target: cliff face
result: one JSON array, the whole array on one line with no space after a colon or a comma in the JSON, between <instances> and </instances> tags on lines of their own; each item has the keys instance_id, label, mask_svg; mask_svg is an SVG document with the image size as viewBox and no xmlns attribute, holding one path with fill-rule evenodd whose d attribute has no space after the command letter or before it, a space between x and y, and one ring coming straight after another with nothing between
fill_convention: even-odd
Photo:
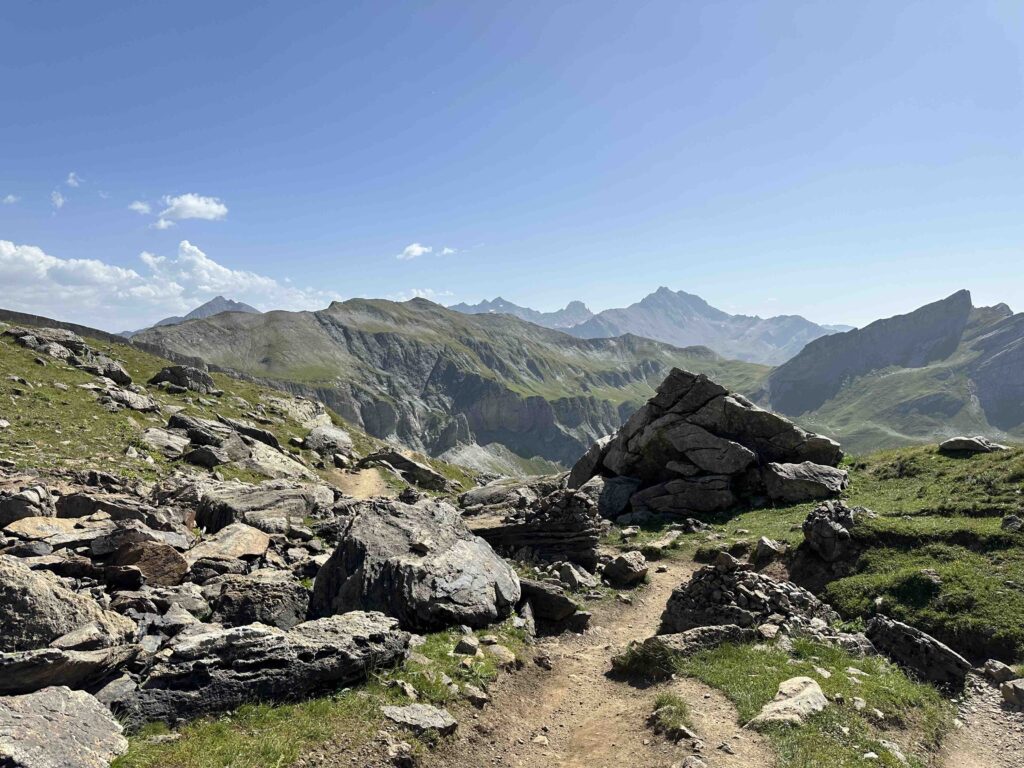
<instances>
[{"instance_id":1,"label":"cliff face","mask_svg":"<svg viewBox=\"0 0 1024 768\"><path fill-rule=\"evenodd\" d=\"M182 354L193 354L214 365L242 372L295 392L314 396L375 436L395 440L435 455L461 445L499 443L525 459L536 456L570 465L597 438L613 431L646 399L674 365L706 372L750 392L767 370L760 366L725 360L704 348L681 349L634 337L582 340L504 315L465 315L419 299L404 303L352 300L315 312L272 312L260 315L227 314L144 331L137 340Z\"/></svg>"}]
</instances>

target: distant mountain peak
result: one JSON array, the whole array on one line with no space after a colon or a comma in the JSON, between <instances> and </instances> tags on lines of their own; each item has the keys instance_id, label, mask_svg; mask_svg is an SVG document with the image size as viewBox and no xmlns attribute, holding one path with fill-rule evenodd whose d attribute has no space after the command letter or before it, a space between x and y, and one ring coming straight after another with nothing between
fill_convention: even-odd
<instances>
[{"instance_id":1,"label":"distant mountain peak","mask_svg":"<svg viewBox=\"0 0 1024 768\"><path fill-rule=\"evenodd\" d=\"M497 295L493 300L485 300L473 305L462 303L450 306L449 309L466 314L508 314L544 327L564 330L590 319L594 315L583 302L576 300L570 301L564 308L550 312L543 312L530 308L520 306Z\"/></svg>"}]
</instances>

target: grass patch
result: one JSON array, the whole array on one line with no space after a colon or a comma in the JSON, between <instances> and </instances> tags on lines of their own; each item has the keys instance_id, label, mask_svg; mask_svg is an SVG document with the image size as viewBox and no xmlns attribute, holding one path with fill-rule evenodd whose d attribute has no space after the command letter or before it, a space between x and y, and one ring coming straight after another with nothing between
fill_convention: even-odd
<instances>
[{"instance_id":1,"label":"grass patch","mask_svg":"<svg viewBox=\"0 0 1024 768\"><path fill-rule=\"evenodd\" d=\"M832 703L824 712L814 716L801 728L771 727L766 732L778 754L780 768L808 768L820 766L899 766L897 758L879 742L887 739L905 744L904 751L910 757L912 744L922 752L912 758L915 765L924 765L927 753L935 750L952 724L953 710L934 687L909 679L899 668L880 657L856 658L841 649L796 638L791 654L774 646L729 644L673 661L674 673L693 677L721 691L736 705L741 723L749 720L774 698L780 682L799 675L815 678ZM851 666L868 673L857 683L844 671ZM877 761L863 760L863 754L874 751L881 758ZM862 710L853 705L855 696L867 704ZM880 722L870 714L877 709L883 714Z\"/></svg>"},{"instance_id":2,"label":"grass patch","mask_svg":"<svg viewBox=\"0 0 1024 768\"><path fill-rule=\"evenodd\" d=\"M651 718L654 729L670 738L675 738L685 730L692 729L693 725L689 706L683 698L671 692L662 692L655 697L654 704L654 711Z\"/></svg>"}]
</instances>

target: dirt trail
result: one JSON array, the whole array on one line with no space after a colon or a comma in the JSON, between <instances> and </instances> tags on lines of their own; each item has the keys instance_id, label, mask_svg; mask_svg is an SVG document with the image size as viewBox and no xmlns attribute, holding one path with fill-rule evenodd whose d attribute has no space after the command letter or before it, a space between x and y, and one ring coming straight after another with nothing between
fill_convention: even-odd
<instances>
[{"instance_id":1,"label":"dirt trail","mask_svg":"<svg viewBox=\"0 0 1024 768\"><path fill-rule=\"evenodd\" d=\"M375 467L361 470L345 472L338 470L332 470L328 476L329 481L336 486L346 494L358 499L365 499L375 497L392 497L397 494L388 484L385 479Z\"/></svg>"},{"instance_id":2,"label":"dirt trail","mask_svg":"<svg viewBox=\"0 0 1024 768\"><path fill-rule=\"evenodd\" d=\"M651 573L651 584L633 593L633 605L605 602L593 606L592 630L583 636L567 635L538 642L536 651L547 651L554 665L550 672L530 664L522 672L503 677L492 687L493 702L482 711L463 717L458 736L428 757L426 766L450 768L481 768L485 766L508 766L512 768L668 768L693 753L686 741L679 745L667 741L645 726L656 694L669 689L688 700L707 763L717 768L767 768L775 763L771 749L758 734L738 729L735 708L718 692L692 680L675 681L644 689L606 677L613 656L631 639L643 639L654 633L671 590L692 573L691 563L667 563L667 573ZM734 754L719 748L724 743Z\"/></svg>"},{"instance_id":3,"label":"dirt trail","mask_svg":"<svg viewBox=\"0 0 1024 768\"><path fill-rule=\"evenodd\" d=\"M999 691L982 678L970 675L965 696L959 707L959 720L963 725L949 737L941 753L940 764L943 768L1019 768L1024 765L1024 713L1011 711L1003 706Z\"/></svg>"}]
</instances>

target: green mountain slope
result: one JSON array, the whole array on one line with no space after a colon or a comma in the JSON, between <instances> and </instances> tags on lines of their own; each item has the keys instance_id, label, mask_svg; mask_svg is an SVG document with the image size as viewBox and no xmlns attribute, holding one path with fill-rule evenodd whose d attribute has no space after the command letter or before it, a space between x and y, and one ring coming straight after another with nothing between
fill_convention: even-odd
<instances>
[{"instance_id":1,"label":"green mountain slope","mask_svg":"<svg viewBox=\"0 0 1024 768\"><path fill-rule=\"evenodd\" d=\"M580 339L503 315L465 315L418 298L405 303L358 299L337 303L320 312L272 312L260 315L227 314L144 331L135 340L181 355L195 355L214 365L231 369L319 399L375 436L397 440L435 455L457 450L465 461L464 446L498 444L525 458L536 457L572 464L595 438L613 431L645 399L673 366L704 372L735 390L753 392L769 369L759 365L725 360L704 347L679 348L629 335L611 339Z\"/></svg>"},{"instance_id":2,"label":"green mountain slope","mask_svg":"<svg viewBox=\"0 0 1024 768\"><path fill-rule=\"evenodd\" d=\"M877 321L861 329L814 340L795 358L771 372L757 398L770 408L796 418L803 426L837 437L847 449L855 453L913 443L933 442L957 434L984 434L1008 441L1024 439L1024 314L1014 315L1006 305L975 309L966 290L907 314Z\"/></svg>"}]
</instances>

